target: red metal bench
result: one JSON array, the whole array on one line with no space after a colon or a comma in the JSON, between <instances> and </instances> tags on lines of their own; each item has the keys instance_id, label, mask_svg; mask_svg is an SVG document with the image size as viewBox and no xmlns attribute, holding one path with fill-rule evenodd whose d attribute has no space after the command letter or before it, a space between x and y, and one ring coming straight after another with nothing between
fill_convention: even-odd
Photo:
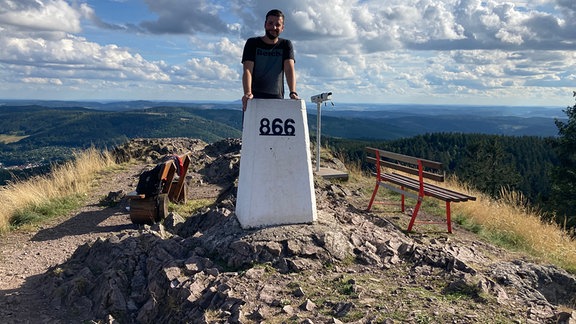
<instances>
[{"instance_id":1,"label":"red metal bench","mask_svg":"<svg viewBox=\"0 0 576 324\"><path fill-rule=\"evenodd\" d=\"M417 199L407 231L411 231L414 223L440 223L432 221L415 221L420 209L424 197L429 196L446 202L446 221L448 233L452 233L450 202L462 202L476 199L475 197L437 186L423 181L426 179L442 182L446 179L442 167L442 163L368 147L366 149L367 154L366 161L375 164L376 168L373 174L376 178L376 182L374 190L367 209L369 212L375 202L376 195L380 186L383 186L390 190L397 192L401 194L401 211L405 212L405 196L409 196ZM408 174L417 176L417 179L395 172L388 172L389 169L400 171Z\"/></svg>"}]
</instances>

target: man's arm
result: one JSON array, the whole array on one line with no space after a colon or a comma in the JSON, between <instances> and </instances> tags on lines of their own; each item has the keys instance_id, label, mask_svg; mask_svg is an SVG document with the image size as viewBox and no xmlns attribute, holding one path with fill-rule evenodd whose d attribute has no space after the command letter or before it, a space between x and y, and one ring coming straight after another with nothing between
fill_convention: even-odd
<instances>
[{"instance_id":1,"label":"man's arm","mask_svg":"<svg viewBox=\"0 0 576 324\"><path fill-rule=\"evenodd\" d=\"M243 66L243 74L242 78L243 88L244 94L242 98L243 110L244 112L246 109L248 100L253 98L252 89L252 75L254 66L254 62L252 61L244 61Z\"/></svg>"},{"instance_id":2,"label":"man's arm","mask_svg":"<svg viewBox=\"0 0 576 324\"><path fill-rule=\"evenodd\" d=\"M287 84L289 89L290 95L289 97L292 99L299 99L299 97L296 93L296 76L294 60L292 59L286 59L288 60L284 60L284 69L286 77Z\"/></svg>"}]
</instances>

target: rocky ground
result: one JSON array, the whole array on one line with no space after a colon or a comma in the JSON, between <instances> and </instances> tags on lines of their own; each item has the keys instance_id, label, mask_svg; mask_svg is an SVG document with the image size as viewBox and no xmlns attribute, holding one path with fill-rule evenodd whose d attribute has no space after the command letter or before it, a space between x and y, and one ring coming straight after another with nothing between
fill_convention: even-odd
<instances>
[{"instance_id":1,"label":"rocky ground","mask_svg":"<svg viewBox=\"0 0 576 324\"><path fill-rule=\"evenodd\" d=\"M238 140L226 140L209 145L189 138L188 139L136 140L115 151L120 161L132 161L122 170L104 174L89 197L87 205L77 212L43 225L38 230L12 233L1 238L0 261L0 319L10 323L79 323L83 322L122 323L341 323L575 323L576 278L555 266L538 264L483 242L473 235L457 227L451 236L441 229L407 234L395 225L409 216L391 212L367 212L363 210L368 198L363 193L363 183L315 180L318 221L311 225L276 226L257 230L242 230L234 214L235 194L234 182L237 178L240 144ZM132 225L122 193L134 190L139 173L166 154L192 151L192 163L187 177L189 199L210 198L217 202L192 215L170 214L163 223L149 226Z\"/></svg>"}]
</instances>

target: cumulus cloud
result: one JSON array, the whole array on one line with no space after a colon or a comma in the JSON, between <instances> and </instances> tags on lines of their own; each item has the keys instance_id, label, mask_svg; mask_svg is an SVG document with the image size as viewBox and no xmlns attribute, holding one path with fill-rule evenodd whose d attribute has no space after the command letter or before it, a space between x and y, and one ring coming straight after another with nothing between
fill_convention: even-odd
<instances>
[{"instance_id":1,"label":"cumulus cloud","mask_svg":"<svg viewBox=\"0 0 576 324\"><path fill-rule=\"evenodd\" d=\"M187 77L199 80L205 80L209 82L220 81L231 81L238 80L239 74L235 71L231 69L227 66L216 61L214 61L209 58L202 58L200 59L197 58L189 60L184 67L188 70Z\"/></svg>"},{"instance_id":2,"label":"cumulus cloud","mask_svg":"<svg viewBox=\"0 0 576 324\"><path fill-rule=\"evenodd\" d=\"M38 39L10 39L0 38L0 62L10 67L24 80L30 80L50 76L61 79L94 79L98 78L113 79L126 79L168 81L169 77L154 63L146 61L139 55L135 55L115 45L101 46L81 38L71 37L55 41L46 42Z\"/></svg>"},{"instance_id":3,"label":"cumulus cloud","mask_svg":"<svg viewBox=\"0 0 576 324\"><path fill-rule=\"evenodd\" d=\"M26 83L45 84L61 85L63 84L61 80L60 79L48 78L32 77L28 77L30 78L24 78L23 77L22 82Z\"/></svg>"},{"instance_id":4,"label":"cumulus cloud","mask_svg":"<svg viewBox=\"0 0 576 324\"><path fill-rule=\"evenodd\" d=\"M296 22L297 27L287 24L285 35L294 38L298 54L310 54L300 58L299 67L303 65L305 82L316 86L321 79L353 85L351 92L368 92L392 95L413 90L431 95L441 93L472 93L488 97L503 93L506 87L533 87L540 79L569 79L563 72L574 68L574 25L567 20L574 14L573 1L559 0L554 3L547 1L522 3L518 1L503 2L497 1L461 0L375 1L364 1L317 3L308 2L302 9L288 5L287 22ZM351 58L363 58L363 60L347 64ZM343 24L338 28L330 29L334 22ZM555 5L558 10L540 10ZM391 53L406 53L396 57ZM542 83L543 87L550 87L549 83Z\"/></svg>"},{"instance_id":5,"label":"cumulus cloud","mask_svg":"<svg viewBox=\"0 0 576 324\"><path fill-rule=\"evenodd\" d=\"M296 26L288 25L286 34L304 41L309 40L324 42L342 42L343 46L352 42L359 44L367 52L384 51L405 48L417 50L492 49L514 50L548 48L552 46L558 49L575 49L576 28L574 28L574 2L567 0L557 0L558 12L547 12L521 7L512 2L468 0L393 0L384 2L375 0L365 1L332 1L328 3L308 3L300 9L296 7L288 11L288 21L294 21Z\"/></svg>"},{"instance_id":6,"label":"cumulus cloud","mask_svg":"<svg viewBox=\"0 0 576 324\"><path fill-rule=\"evenodd\" d=\"M73 33L81 31L80 19L81 15L70 4L63 0L50 0L46 1L26 0L13 1L7 0L2 0L0 3L0 26L5 26L3 28L24 31L56 31Z\"/></svg>"},{"instance_id":7,"label":"cumulus cloud","mask_svg":"<svg viewBox=\"0 0 576 324\"><path fill-rule=\"evenodd\" d=\"M165 81L169 81L169 76L162 72L154 62L149 62L139 55L131 53L126 49L113 44L101 45L75 35L81 31L81 18L90 12L84 4L75 8L63 0L33 1L16 1L1 0L0 5L0 61L6 71L11 71L11 76L4 76L25 83L63 85L67 80L84 79L113 79L123 80L127 79Z\"/></svg>"},{"instance_id":8,"label":"cumulus cloud","mask_svg":"<svg viewBox=\"0 0 576 324\"><path fill-rule=\"evenodd\" d=\"M154 21L145 21L141 23L142 27L150 32L160 34L187 34L206 33L211 34L226 33L228 30L227 24L223 22L219 15L219 11L223 8L206 0L145 0L151 11L158 15L158 19Z\"/></svg>"}]
</instances>

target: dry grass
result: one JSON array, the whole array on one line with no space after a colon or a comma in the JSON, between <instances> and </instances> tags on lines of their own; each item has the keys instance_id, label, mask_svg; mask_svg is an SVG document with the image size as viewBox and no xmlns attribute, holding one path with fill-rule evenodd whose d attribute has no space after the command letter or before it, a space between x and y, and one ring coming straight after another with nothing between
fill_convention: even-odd
<instances>
[{"instance_id":1,"label":"dry grass","mask_svg":"<svg viewBox=\"0 0 576 324\"><path fill-rule=\"evenodd\" d=\"M84 195L90 190L92 182L98 172L106 168L115 164L114 160L110 154L104 151L104 153L92 148L84 151L74 153L74 159L64 164L57 167L49 174L32 178L25 181L15 181L0 189L0 201L4 202L0 213L0 233L9 230L10 222L11 218L18 212L25 209L37 207L49 204L65 197L77 195Z\"/></svg>"},{"instance_id":2,"label":"dry grass","mask_svg":"<svg viewBox=\"0 0 576 324\"><path fill-rule=\"evenodd\" d=\"M452 205L452 211L471 225L479 228L479 234L493 242L505 247L524 252L534 257L557 265L571 272L576 274L576 242L569 233L556 224L549 222L544 222L538 211L533 209L528 206L525 199L520 193L503 190L501 194L502 198L497 201L477 192L473 192L456 179L451 179L446 185L452 189L470 194L477 197L477 200Z\"/></svg>"}]
</instances>

